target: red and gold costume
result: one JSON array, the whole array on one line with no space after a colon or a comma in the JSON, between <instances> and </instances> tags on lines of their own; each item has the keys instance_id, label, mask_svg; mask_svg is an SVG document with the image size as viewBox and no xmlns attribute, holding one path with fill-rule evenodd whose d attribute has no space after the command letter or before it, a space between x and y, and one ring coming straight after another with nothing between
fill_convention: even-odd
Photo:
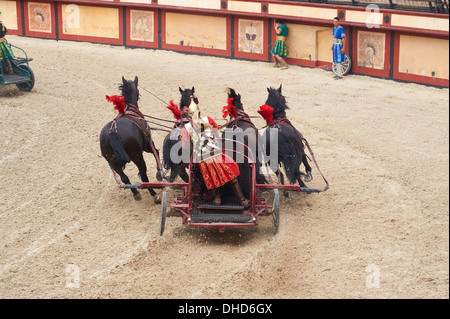
<instances>
[{"instance_id":1,"label":"red and gold costume","mask_svg":"<svg viewBox=\"0 0 450 319\"><path fill-rule=\"evenodd\" d=\"M247 210L250 206L250 202L244 197L237 178L240 174L239 168L236 162L222 149L218 132L219 127L211 117L200 117L200 111L192 96L188 113L191 121L184 126L181 136L183 140L183 148L189 147L192 142L193 148L193 154L194 162L199 163L200 171L207 189L211 191L214 197L213 204L217 205L221 205L221 195L218 188L228 182L242 205Z\"/></svg>"},{"instance_id":2,"label":"red and gold costume","mask_svg":"<svg viewBox=\"0 0 450 319\"><path fill-rule=\"evenodd\" d=\"M215 189L233 180L240 175L239 168L236 162L222 150L218 142L218 138L216 134L219 127L211 117L198 117L198 121L193 121L185 125L182 132L182 136L184 147L187 147L188 143L192 142L194 155L197 160L204 181L207 189Z\"/></svg>"}]
</instances>

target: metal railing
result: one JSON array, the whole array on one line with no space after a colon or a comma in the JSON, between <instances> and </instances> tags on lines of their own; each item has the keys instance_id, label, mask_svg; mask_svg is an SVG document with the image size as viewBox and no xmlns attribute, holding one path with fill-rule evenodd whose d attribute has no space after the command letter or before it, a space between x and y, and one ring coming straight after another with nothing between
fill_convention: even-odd
<instances>
[{"instance_id":1,"label":"metal railing","mask_svg":"<svg viewBox=\"0 0 450 319\"><path fill-rule=\"evenodd\" d=\"M445 14L449 14L449 6L448 4L449 0L287 0L285 1L300 2L311 3L340 5L351 6L366 7L369 5L377 5L381 9L385 9L405 11L423 12L432 13Z\"/></svg>"}]
</instances>

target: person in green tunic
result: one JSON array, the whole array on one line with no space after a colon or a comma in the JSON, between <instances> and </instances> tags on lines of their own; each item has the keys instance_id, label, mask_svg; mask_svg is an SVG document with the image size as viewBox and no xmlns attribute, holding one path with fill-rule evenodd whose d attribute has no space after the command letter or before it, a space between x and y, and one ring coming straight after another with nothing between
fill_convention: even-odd
<instances>
[{"instance_id":1,"label":"person in green tunic","mask_svg":"<svg viewBox=\"0 0 450 319\"><path fill-rule=\"evenodd\" d=\"M8 32L7 28L3 25L2 21L0 21L0 62L1 62L5 61L6 71L10 74L14 74L11 64L9 60L14 58L14 55L8 43L5 38L5 36Z\"/></svg>"},{"instance_id":2,"label":"person in green tunic","mask_svg":"<svg viewBox=\"0 0 450 319\"><path fill-rule=\"evenodd\" d=\"M288 65L284 59L287 55L287 50L286 41L288 34L288 27L284 24L282 20L275 20L274 24L274 28L276 33L276 41L273 47L271 52L274 57L274 67L279 67L279 62L283 65L282 69L287 69Z\"/></svg>"}]
</instances>

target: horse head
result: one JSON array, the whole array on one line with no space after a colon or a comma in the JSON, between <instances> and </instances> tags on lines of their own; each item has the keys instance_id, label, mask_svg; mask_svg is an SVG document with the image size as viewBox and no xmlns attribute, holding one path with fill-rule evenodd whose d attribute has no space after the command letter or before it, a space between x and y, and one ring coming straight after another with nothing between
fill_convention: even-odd
<instances>
[{"instance_id":1,"label":"horse head","mask_svg":"<svg viewBox=\"0 0 450 319\"><path fill-rule=\"evenodd\" d=\"M265 103L273 108L273 117L276 118L279 116L286 116L286 114L285 110L290 108L286 105L286 100L285 98L282 94L282 84L278 89L272 88L267 88L268 94L269 92L268 97Z\"/></svg>"},{"instance_id":2,"label":"horse head","mask_svg":"<svg viewBox=\"0 0 450 319\"><path fill-rule=\"evenodd\" d=\"M181 97L179 106L182 111L184 107L189 107L189 106L191 103L191 96L196 104L200 103L199 102L198 99L195 95L195 89L193 85L192 89L187 88L183 90L180 86L179 89L179 90L181 94Z\"/></svg>"},{"instance_id":3,"label":"horse head","mask_svg":"<svg viewBox=\"0 0 450 319\"><path fill-rule=\"evenodd\" d=\"M241 95L236 93L236 92L234 89L230 88L228 88L228 98L233 98L233 104L237 111L238 110L244 110L243 105L241 101Z\"/></svg>"},{"instance_id":4,"label":"horse head","mask_svg":"<svg viewBox=\"0 0 450 319\"><path fill-rule=\"evenodd\" d=\"M127 104L131 104L137 107L138 107L139 94L138 83L138 79L137 75L133 81L129 80L126 80L122 75L122 85L118 86L122 93L122 96L124 96L124 102Z\"/></svg>"}]
</instances>

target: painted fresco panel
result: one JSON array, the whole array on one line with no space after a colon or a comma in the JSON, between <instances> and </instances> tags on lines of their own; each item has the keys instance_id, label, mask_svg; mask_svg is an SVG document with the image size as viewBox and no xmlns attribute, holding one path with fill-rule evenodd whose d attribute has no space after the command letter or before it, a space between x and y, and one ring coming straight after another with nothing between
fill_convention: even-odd
<instances>
[{"instance_id":1,"label":"painted fresco panel","mask_svg":"<svg viewBox=\"0 0 450 319\"><path fill-rule=\"evenodd\" d=\"M167 12L166 15L166 43L169 44L187 46L201 48L227 50L227 22L225 17L219 17L198 15L174 13Z\"/></svg>"},{"instance_id":2,"label":"painted fresco panel","mask_svg":"<svg viewBox=\"0 0 450 319\"><path fill-rule=\"evenodd\" d=\"M154 42L154 11L130 10L130 40L137 41Z\"/></svg>"},{"instance_id":3,"label":"painted fresco panel","mask_svg":"<svg viewBox=\"0 0 450 319\"><path fill-rule=\"evenodd\" d=\"M73 4L65 5L67 4L62 4L62 21L63 25L62 32L67 35L88 36L118 39L119 37L119 13L118 8L95 7L87 6L81 6Z\"/></svg>"},{"instance_id":4,"label":"painted fresco panel","mask_svg":"<svg viewBox=\"0 0 450 319\"><path fill-rule=\"evenodd\" d=\"M42 3L28 2L28 14L29 30L35 32L39 32L52 33L52 14L51 5L48 3Z\"/></svg>"},{"instance_id":5,"label":"painted fresco panel","mask_svg":"<svg viewBox=\"0 0 450 319\"><path fill-rule=\"evenodd\" d=\"M2 21L5 26L10 30L18 30L18 21L16 1L0 1L0 21Z\"/></svg>"},{"instance_id":6,"label":"painted fresco panel","mask_svg":"<svg viewBox=\"0 0 450 319\"><path fill-rule=\"evenodd\" d=\"M449 39L442 39L421 37L405 35L400 35L399 52L399 66L398 71L402 73L424 76L449 80Z\"/></svg>"},{"instance_id":7,"label":"painted fresco panel","mask_svg":"<svg viewBox=\"0 0 450 319\"><path fill-rule=\"evenodd\" d=\"M265 53L264 52L264 22L259 20L255 20L239 19L238 45L238 51L242 52L261 54Z\"/></svg>"},{"instance_id":8,"label":"painted fresco panel","mask_svg":"<svg viewBox=\"0 0 450 319\"><path fill-rule=\"evenodd\" d=\"M357 61L358 66L368 68L383 70L385 63L385 52L386 34L382 33L363 31L358 31L357 42Z\"/></svg>"}]
</instances>

